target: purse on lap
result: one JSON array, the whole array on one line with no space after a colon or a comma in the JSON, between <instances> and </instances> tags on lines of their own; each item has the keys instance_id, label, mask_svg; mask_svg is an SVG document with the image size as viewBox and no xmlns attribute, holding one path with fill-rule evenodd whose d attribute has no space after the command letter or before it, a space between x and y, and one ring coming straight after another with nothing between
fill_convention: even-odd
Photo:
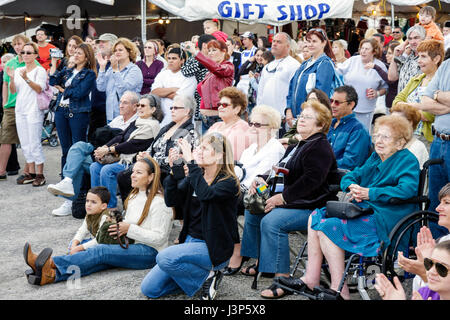
<instances>
[{"instance_id":1,"label":"purse on lap","mask_svg":"<svg viewBox=\"0 0 450 320\"><path fill-rule=\"evenodd\" d=\"M326 218L331 218L333 217L346 220L349 219L353 219L357 218L361 216L370 215L374 213L373 209L369 207L370 208L362 208L351 202L328 201L326 205Z\"/></svg>"},{"instance_id":2,"label":"purse on lap","mask_svg":"<svg viewBox=\"0 0 450 320\"><path fill-rule=\"evenodd\" d=\"M108 230L111 225L116 224L118 228L119 222L123 221L123 217L120 211L115 210L115 211L109 213L109 215L107 219L102 225L99 229L96 236L97 243L102 244L119 244L123 249L127 249L129 246L129 244L134 244L134 240L129 238L124 235L120 237L114 237L109 234Z\"/></svg>"}]
</instances>

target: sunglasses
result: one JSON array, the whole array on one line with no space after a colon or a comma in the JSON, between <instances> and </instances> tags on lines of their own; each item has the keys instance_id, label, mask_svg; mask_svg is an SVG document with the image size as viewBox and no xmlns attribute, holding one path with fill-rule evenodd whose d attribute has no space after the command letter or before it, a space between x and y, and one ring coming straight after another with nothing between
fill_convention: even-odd
<instances>
[{"instance_id":1,"label":"sunglasses","mask_svg":"<svg viewBox=\"0 0 450 320\"><path fill-rule=\"evenodd\" d=\"M321 33L324 39L326 40L327 38L327 36L325 32L322 28L313 28L309 30L309 32L311 31L315 31Z\"/></svg>"},{"instance_id":2,"label":"sunglasses","mask_svg":"<svg viewBox=\"0 0 450 320\"><path fill-rule=\"evenodd\" d=\"M339 106L344 103L349 102L347 101L340 101L332 99L330 99L330 103L333 104L337 104L335 105Z\"/></svg>"},{"instance_id":3,"label":"sunglasses","mask_svg":"<svg viewBox=\"0 0 450 320\"><path fill-rule=\"evenodd\" d=\"M391 33L400 33L400 31L394 31Z\"/></svg>"},{"instance_id":4,"label":"sunglasses","mask_svg":"<svg viewBox=\"0 0 450 320\"><path fill-rule=\"evenodd\" d=\"M21 53L20 51L21 55L28 55L37 54L35 52L25 51L21 51Z\"/></svg>"},{"instance_id":5,"label":"sunglasses","mask_svg":"<svg viewBox=\"0 0 450 320\"><path fill-rule=\"evenodd\" d=\"M270 126L267 124L263 124L256 122L249 122L249 125L250 127L254 126L256 128L261 128L263 126Z\"/></svg>"},{"instance_id":6,"label":"sunglasses","mask_svg":"<svg viewBox=\"0 0 450 320\"><path fill-rule=\"evenodd\" d=\"M173 106L168 109L173 110L177 110L184 109L186 108L182 107Z\"/></svg>"},{"instance_id":7,"label":"sunglasses","mask_svg":"<svg viewBox=\"0 0 450 320\"><path fill-rule=\"evenodd\" d=\"M427 271L429 271L433 266L434 265L438 274L442 277L445 278L448 274L448 268L444 265L438 262L434 262L434 261L428 258L424 258L424 266Z\"/></svg>"},{"instance_id":8,"label":"sunglasses","mask_svg":"<svg viewBox=\"0 0 450 320\"><path fill-rule=\"evenodd\" d=\"M142 107L142 108L146 107L150 107L150 105L142 104L137 104L137 107Z\"/></svg>"},{"instance_id":9,"label":"sunglasses","mask_svg":"<svg viewBox=\"0 0 450 320\"><path fill-rule=\"evenodd\" d=\"M217 108L221 107L226 108L232 105L228 103L219 103L221 102L217 103Z\"/></svg>"}]
</instances>

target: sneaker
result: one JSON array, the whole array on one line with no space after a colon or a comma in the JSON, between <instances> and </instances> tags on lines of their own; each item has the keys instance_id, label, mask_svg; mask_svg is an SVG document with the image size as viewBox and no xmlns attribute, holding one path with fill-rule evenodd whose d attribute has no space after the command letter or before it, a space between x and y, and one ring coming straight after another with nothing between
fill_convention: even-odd
<instances>
[{"instance_id":1,"label":"sneaker","mask_svg":"<svg viewBox=\"0 0 450 320\"><path fill-rule=\"evenodd\" d=\"M218 287L222 279L223 275L224 274L220 271L215 271L213 275L207 278L207 279L202 286L202 294L201 299L204 300L213 300L216 296Z\"/></svg>"},{"instance_id":2,"label":"sneaker","mask_svg":"<svg viewBox=\"0 0 450 320\"><path fill-rule=\"evenodd\" d=\"M67 216L72 214L72 201L68 200L66 200L60 207L52 211L52 214L56 216Z\"/></svg>"},{"instance_id":3,"label":"sneaker","mask_svg":"<svg viewBox=\"0 0 450 320\"><path fill-rule=\"evenodd\" d=\"M0 181L7 180L7 174L3 174L5 175L0 175Z\"/></svg>"},{"instance_id":4,"label":"sneaker","mask_svg":"<svg viewBox=\"0 0 450 320\"><path fill-rule=\"evenodd\" d=\"M33 187L37 187L45 185L46 181L45 176L41 174L37 174L35 179L32 184Z\"/></svg>"},{"instance_id":5,"label":"sneaker","mask_svg":"<svg viewBox=\"0 0 450 320\"><path fill-rule=\"evenodd\" d=\"M32 183L35 179L35 174L24 173L24 174L19 176L16 180L16 183L20 185L27 184L28 184Z\"/></svg>"},{"instance_id":6,"label":"sneaker","mask_svg":"<svg viewBox=\"0 0 450 320\"><path fill-rule=\"evenodd\" d=\"M62 179L59 183L55 184L52 184L48 185L47 190L51 193L55 195L60 195L68 197L70 197L74 196L74 190L72 182L71 182L66 179Z\"/></svg>"},{"instance_id":7,"label":"sneaker","mask_svg":"<svg viewBox=\"0 0 450 320\"><path fill-rule=\"evenodd\" d=\"M8 170L7 175L10 176L18 175L19 171L18 170L12 170L14 171L9 171Z\"/></svg>"}]
</instances>

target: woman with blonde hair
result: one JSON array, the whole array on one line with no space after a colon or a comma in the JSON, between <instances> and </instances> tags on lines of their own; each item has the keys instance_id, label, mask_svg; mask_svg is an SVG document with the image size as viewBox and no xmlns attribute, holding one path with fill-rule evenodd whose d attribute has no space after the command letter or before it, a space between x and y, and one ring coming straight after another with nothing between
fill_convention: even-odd
<instances>
[{"instance_id":1,"label":"woman with blonde hair","mask_svg":"<svg viewBox=\"0 0 450 320\"><path fill-rule=\"evenodd\" d=\"M148 40L143 47L143 59L137 62L137 66L141 69L143 77L143 83L142 88L140 94L146 94L151 92L151 88L155 78L160 71L164 68L164 63L157 59L158 51L158 45L155 41Z\"/></svg>"},{"instance_id":2,"label":"woman with blonde hair","mask_svg":"<svg viewBox=\"0 0 450 320\"><path fill-rule=\"evenodd\" d=\"M237 220L236 215L239 192L239 181L234 173L234 163L231 148L226 138L218 133L204 135L199 147L192 153L190 144L182 138L178 142L181 154L174 148L170 149L169 162L174 174L167 177L164 182L165 200L168 206L182 206L184 223L179 238L180 244L168 248L157 255L157 264L144 279L141 285L142 293L151 298L157 298L181 290L191 297L201 288L201 299L206 300L211 300L215 298L223 274L220 270L224 268L232 255L237 233ZM174 164L181 160L186 163L184 170L180 164ZM181 175L175 173L181 170ZM185 171L187 176L183 178Z\"/></svg>"},{"instance_id":3,"label":"woman with blonde hair","mask_svg":"<svg viewBox=\"0 0 450 320\"><path fill-rule=\"evenodd\" d=\"M163 191L160 181L160 170L156 161L149 157L137 161L133 168L131 179L133 189L125 201L126 212L123 221L117 224L113 224L108 228L109 236L118 237L126 236L135 242L130 244L126 250L118 244L100 244L94 239L84 244L73 246L69 255L51 257L51 253L45 249L37 257L31 250L30 246L26 243L26 263L30 265L36 273L41 275L39 283L32 283L42 285L66 280L73 276L73 266L78 266L81 277L96 272L116 267L131 269L149 269L155 265L157 253L167 247L171 229L173 210L165 205ZM103 203L109 201L101 199ZM43 259L46 261L36 262Z\"/></svg>"},{"instance_id":4,"label":"woman with blonde hair","mask_svg":"<svg viewBox=\"0 0 450 320\"><path fill-rule=\"evenodd\" d=\"M336 65L338 65L345 62L347 59L345 56L345 49L342 40L334 40L332 44L332 49L335 56L335 61Z\"/></svg>"},{"instance_id":5,"label":"woman with blonde hair","mask_svg":"<svg viewBox=\"0 0 450 320\"><path fill-rule=\"evenodd\" d=\"M111 122L115 117L119 116L119 104L120 98L126 90L140 93L143 83L143 76L141 70L136 65L137 49L135 44L126 38L119 38L114 44L112 50L113 54L110 58L111 67L106 70L106 66L108 62L99 52L96 57L99 65L99 72L97 80L97 89L102 92L106 92L106 111L107 123Z\"/></svg>"}]
</instances>

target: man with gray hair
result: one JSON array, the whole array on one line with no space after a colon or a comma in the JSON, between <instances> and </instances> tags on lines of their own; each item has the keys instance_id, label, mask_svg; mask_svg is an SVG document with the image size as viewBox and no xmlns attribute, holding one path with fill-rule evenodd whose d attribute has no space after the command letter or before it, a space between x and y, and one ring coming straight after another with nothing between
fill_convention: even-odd
<instances>
[{"instance_id":1,"label":"man with gray hair","mask_svg":"<svg viewBox=\"0 0 450 320\"><path fill-rule=\"evenodd\" d=\"M260 81L258 88L257 101L257 105L267 105L276 109L284 118L286 106L286 98L288 94L290 80L300 65L298 61L289 55L291 38L286 32L280 32L275 35L272 42L271 51L275 58L276 59L269 63L262 69Z\"/></svg>"},{"instance_id":2,"label":"man with gray hair","mask_svg":"<svg viewBox=\"0 0 450 320\"><path fill-rule=\"evenodd\" d=\"M406 32L407 41L398 46L394 50L394 63L391 63L388 72L388 81L394 81L398 80L398 93L400 93L405 87L411 78L421 73L420 67L418 63L418 56L417 49L419 45L426 37L426 31L421 25L415 25ZM408 55L404 53L407 47L411 48L411 53ZM401 65L399 68L398 64Z\"/></svg>"},{"instance_id":3,"label":"man with gray hair","mask_svg":"<svg viewBox=\"0 0 450 320\"><path fill-rule=\"evenodd\" d=\"M91 155L95 148L93 140L91 143L80 141L71 146L68 152L66 162L63 169L63 173L64 179L58 183L48 185L47 189L51 194L62 196L67 200L58 208L52 211L52 214L56 216L64 216L72 214L72 201L77 199L79 193L82 186L82 181L84 173L89 171L90 165L93 161ZM108 127L112 129L117 129L116 133L126 129L138 117L136 113L139 100L139 96L136 92L126 91L119 100L119 115L110 122ZM115 130L106 130L101 133L103 135L109 132L113 133ZM109 140L106 136L101 138Z\"/></svg>"}]
</instances>

